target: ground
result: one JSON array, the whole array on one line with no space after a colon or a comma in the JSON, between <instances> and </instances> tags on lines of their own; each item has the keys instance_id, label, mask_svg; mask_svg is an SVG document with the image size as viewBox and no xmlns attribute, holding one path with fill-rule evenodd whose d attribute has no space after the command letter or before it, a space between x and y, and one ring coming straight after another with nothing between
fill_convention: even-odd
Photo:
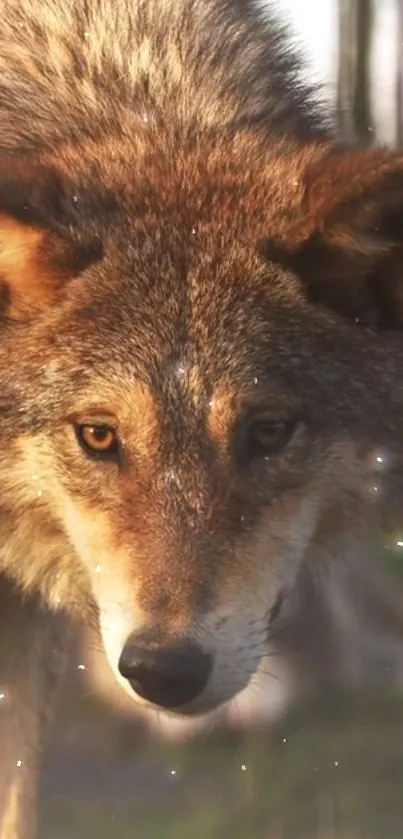
<instances>
[{"instance_id":1,"label":"ground","mask_svg":"<svg viewBox=\"0 0 403 839\"><path fill-rule=\"evenodd\" d=\"M47 757L41 792L40 839L113 839L310 839L400 839L403 834L403 797L400 790L403 773L403 719L400 697L380 696L334 699L324 705L298 710L273 730L248 733L215 732L199 742L182 746L157 744L138 726L113 714L92 697L77 695L73 703L71 697L60 712L58 734Z\"/></svg>"}]
</instances>

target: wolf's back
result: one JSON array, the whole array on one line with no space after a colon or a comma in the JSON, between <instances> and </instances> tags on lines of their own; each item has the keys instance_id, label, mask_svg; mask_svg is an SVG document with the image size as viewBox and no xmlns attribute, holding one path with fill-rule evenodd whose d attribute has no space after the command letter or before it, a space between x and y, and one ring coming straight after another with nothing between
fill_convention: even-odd
<instances>
[{"instance_id":1,"label":"wolf's back","mask_svg":"<svg viewBox=\"0 0 403 839\"><path fill-rule=\"evenodd\" d=\"M322 129L309 93L300 83L298 64L286 45L283 31L249 0L0 0L0 100L1 148L11 150L53 148L60 142L116 132L130 136L139 121L162 121L176 133L246 123L268 123L273 130L297 131L301 136Z\"/></svg>"}]
</instances>

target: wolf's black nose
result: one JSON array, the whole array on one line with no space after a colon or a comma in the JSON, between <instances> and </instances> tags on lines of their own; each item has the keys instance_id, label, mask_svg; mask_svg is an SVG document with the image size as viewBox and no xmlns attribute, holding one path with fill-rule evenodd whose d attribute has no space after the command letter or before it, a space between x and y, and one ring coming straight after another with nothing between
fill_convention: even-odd
<instances>
[{"instance_id":1,"label":"wolf's black nose","mask_svg":"<svg viewBox=\"0 0 403 839\"><path fill-rule=\"evenodd\" d=\"M184 640L168 646L155 646L145 643L140 635L130 637L124 648L119 661L119 673L129 681L134 691L141 697L158 706L173 709L186 705L201 694L208 680L212 667L212 657L201 650L196 644Z\"/></svg>"}]
</instances>

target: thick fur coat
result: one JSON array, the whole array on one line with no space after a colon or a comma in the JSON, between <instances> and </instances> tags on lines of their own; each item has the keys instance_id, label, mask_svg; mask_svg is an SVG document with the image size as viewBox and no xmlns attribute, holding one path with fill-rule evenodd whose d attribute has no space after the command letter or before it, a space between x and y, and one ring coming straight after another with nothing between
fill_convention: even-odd
<instances>
[{"instance_id":1,"label":"thick fur coat","mask_svg":"<svg viewBox=\"0 0 403 839\"><path fill-rule=\"evenodd\" d=\"M63 663L63 612L99 624L109 662L123 688L150 705L185 714L198 714L220 706L241 692L257 675L273 650L284 655L298 644L301 672L309 684L339 680L344 674L345 648L353 647L357 629L340 612L352 591L367 643L358 645L360 655L383 667L387 657L382 639L400 633L400 607L376 563L377 548L386 538L393 539L402 517L402 248L403 156L386 150L342 149L334 139L280 27L248 0L0 0L0 839L29 839L34 833L35 777L46 725L47 709Z\"/></svg>"}]
</instances>

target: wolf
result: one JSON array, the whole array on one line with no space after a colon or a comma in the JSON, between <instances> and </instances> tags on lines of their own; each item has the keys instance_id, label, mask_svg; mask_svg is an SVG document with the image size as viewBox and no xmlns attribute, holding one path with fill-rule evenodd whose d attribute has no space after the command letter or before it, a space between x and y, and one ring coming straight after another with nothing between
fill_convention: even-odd
<instances>
[{"instance_id":1,"label":"wolf","mask_svg":"<svg viewBox=\"0 0 403 839\"><path fill-rule=\"evenodd\" d=\"M340 592L351 593L357 614L371 604L368 626L375 627L382 610L401 632L400 608L375 559L384 538L396 539L402 512L403 358L402 340L403 156L397 151L340 146L325 108L307 85L282 27L251 0L0 0L0 597L1 839L29 839L34 835L36 778L53 696L59 683L69 636L65 615L99 626L107 657L118 682L141 704L185 717L205 714L233 699L264 670L272 651L313 649L312 678L327 684L339 667L334 627L343 622Z\"/></svg>"}]
</instances>

